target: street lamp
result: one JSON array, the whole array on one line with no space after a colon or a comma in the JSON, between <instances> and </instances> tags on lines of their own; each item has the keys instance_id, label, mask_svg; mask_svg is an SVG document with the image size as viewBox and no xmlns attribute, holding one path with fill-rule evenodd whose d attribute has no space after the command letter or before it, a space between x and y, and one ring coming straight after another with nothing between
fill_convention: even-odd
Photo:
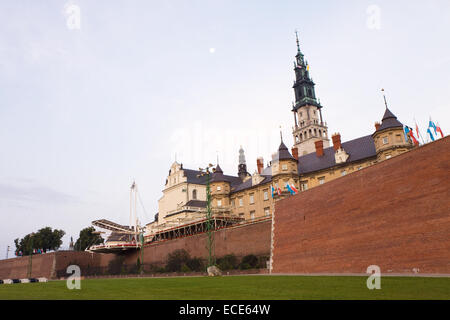
<instances>
[{"instance_id":1,"label":"street lamp","mask_svg":"<svg viewBox=\"0 0 450 320\"><path fill-rule=\"evenodd\" d=\"M211 174L215 172L215 167L214 169L213 164L209 164L205 169L199 168L200 173L197 177L206 176L206 227L207 239L208 261L208 267L215 265L214 246L214 236L213 231L214 231L212 215L211 204L210 176Z\"/></svg>"}]
</instances>

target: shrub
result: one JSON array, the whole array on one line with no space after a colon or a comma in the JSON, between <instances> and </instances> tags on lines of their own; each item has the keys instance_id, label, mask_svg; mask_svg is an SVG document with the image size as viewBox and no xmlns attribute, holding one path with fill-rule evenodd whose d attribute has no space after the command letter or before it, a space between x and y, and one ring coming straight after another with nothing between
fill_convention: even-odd
<instances>
[{"instance_id":1,"label":"shrub","mask_svg":"<svg viewBox=\"0 0 450 320\"><path fill-rule=\"evenodd\" d=\"M196 257L189 259L186 264L188 266L190 270L199 272L200 271L204 271L205 267L205 265L203 259Z\"/></svg>"},{"instance_id":2,"label":"shrub","mask_svg":"<svg viewBox=\"0 0 450 320\"><path fill-rule=\"evenodd\" d=\"M181 272L185 272L185 273L187 272L191 272L191 269L185 264L184 263L181 267Z\"/></svg>"},{"instance_id":3,"label":"shrub","mask_svg":"<svg viewBox=\"0 0 450 320\"><path fill-rule=\"evenodd\" d=\"M246 263L241 263L239 266L241 270L251 269L252 268L250 264Z\"/></svg>"},{"instance_id":4,"label":"shrub","mask_svg":"<svg viewBox=\"0 0 450 320\"><path fill-rule=\"evenodd\" d=\"M166 266L167 271L170 272L177 272L181 271L181 268L183 264L187 264L190 258L189 254L186 250L182 249L178 249L169 254Z\"/></svg>"},{"instance_id":5,"label":"shrub","mask_svg":"<svg viewBox=\"0 0 450 320\"><path fill-rule=\"evenodd\" d=\"M108 265L108 274L115 275L120 274L122 270L122 266L124 258L123 256L119 256L109 262Z\"/></svg>"},{"instance_id":6,"label":"shrub","mask_svg":"<svg viewBox=\"0 0 450 320\"><path fill-rule=\"evenodd\" d=\"M218 259L217 262L218 267L222 270L228 270L237 269L238 265L238 261L235 255L231 254L230 254Z\"/></svg>"},{"instance_id":7,"label":"shrub","mask_svg":"<svg viewBox=\"0 0 450 320\"><path fill-rule=\"evenodd\" d=\"M148 269L149 269L150 274L151 273L162 273L166 272L165 268L154 264L150 264Z\"/></svg>"},{"instance_id":8,"label":"shrub","mask_svg":"<svg viewBox=\"0 0 450 320\"><path fill-rule=\"evenodd\" d=\"M243 269L257 268L258 266L258 258L254 255L251 254L251 255L244 256L241 262L240 268ZM245 268L243 267L245 264ZM248 265L249 267L246 266Z\"/></svg>"}]
</instances>

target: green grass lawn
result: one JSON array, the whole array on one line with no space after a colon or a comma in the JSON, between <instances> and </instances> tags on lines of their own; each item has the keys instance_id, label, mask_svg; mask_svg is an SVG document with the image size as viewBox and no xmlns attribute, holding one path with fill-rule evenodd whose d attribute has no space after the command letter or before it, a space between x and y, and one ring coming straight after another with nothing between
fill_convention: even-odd
<instances>
[{"instance_id":1,"label":"green grass lawn","mask_svg":"<svg viewBox=\"0 0 450 320\"><path fill-rule=\"evenodd\" d=\"M37 283L0 285L0 299L155 299L232 300L247 299L252 300L265 299L269 300L286 299L450 299L450 278L392 277L382 277L380 290L368 290L366 286L367 277L349 276L227 276L223 277L134 278L110 279L97 279L81 280L81 290L69 290L66 286L66 281L53 281L46 283Z\"/></svg>"}]
</instances>

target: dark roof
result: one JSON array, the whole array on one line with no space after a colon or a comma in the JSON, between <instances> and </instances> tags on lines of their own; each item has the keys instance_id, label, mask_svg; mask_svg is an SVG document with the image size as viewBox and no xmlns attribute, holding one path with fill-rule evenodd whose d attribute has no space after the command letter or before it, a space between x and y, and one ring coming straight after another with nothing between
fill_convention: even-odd
<instances>
[{"instance_id":1,"label":"dark roof","mask_svg":"<svg viewBox=\"0 0 450 320\"><path fill-rule=\"evenodd\" d=\"M187 169L183 169L185 175L188 183L198 184L205 185L206 183L206 176L199 176L202 172L197 170Z\"/></svg>"},{"instance_id":2,"label":"dark roof","mask_svg":"<svg viewBox=\"0 0 450 320\"><path fill-rule=\"evenodd\" d=\"M196 200L192 200L188 201L185 205L186 206L196 207L205 208L206 206L206 201Z\"/></svg>"},{"instance_id":3,"label":"dark roof","mask_svg":"<svg viewBox=\"0 0 450 320\"><path fill-rule=\"evenodd\" d=\"M226 175L223 175L222 169L218 165L219 171L218 173L217 168L216 169L216 173L212 174L210 182L219 181L224 181L229 182L232 186L235 185L242 183L242 180L238 177ZM202 176L198 177L202 172L197 170L187 169L182 169L184 170L184 174L187 178L187 182L195 184L206 185L206 180L207 180L206 176ZM217 172L216 178L214 178L216 174Z\"/></svg>"},{"instance_id":4,"label":"dark roof","mask_svg":"<svg viewBox=\"0 0 450 320\"><path fill-rule=\"evenodd\" d=\"M247 180L240 184L235 186L236 187L232 188L231 193L233 193L247 189L253 187L252 180L251 178ZM264 178L258 185L270 182L272 180L272 176L263 176Z\"/></svg>"},{"instance_id":5,"label":"dark roof","mask_svg":"<svg viewBox=\"0 0 450 320\"><path fill-rule=\"evenodd\" d=\"M333 147L325 148L323 156L318 157L315 152L299 157L298 170L299 174L303 174L312 172L332 167L336 165L335 158L335 152ZM342 147L349 156L346 163L357 161L376 156L374 141L371 135L369 135L342 143Z\"/></svg>"},{"instance_id":6,"label":"dark roof","mask_svg":"<svg viewBox=\"0 0 450 320\"><path fill-rule=\"evenodd\" d=\"M399 127L403 127L403 124L397 120L397 118L387 107L384 114L384 115L382 119L382 122L380 126L376 132L389 128Z\"/></svg>"},{"instance_id":7,"label":"dark roof","mask_svg":"<svg viewBox=\"0 0 450 320\"><path fill-rule=\"evenodd\" d=\"M296 160L290 153L288 150L288 149L282 141L279 147L278 152L278 160L284 160L289 159Z\"/></svg>"}]
</instances>

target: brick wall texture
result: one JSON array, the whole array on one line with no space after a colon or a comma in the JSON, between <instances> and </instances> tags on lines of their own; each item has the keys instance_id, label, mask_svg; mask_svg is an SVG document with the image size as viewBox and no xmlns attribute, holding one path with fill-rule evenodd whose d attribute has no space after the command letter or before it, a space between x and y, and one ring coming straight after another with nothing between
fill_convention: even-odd
<instances>
[{"instance_id":1,"label":"brick wall texture","mask_svg":"<svg viewBox=\"0 0 450 320\"><path fill-rule=\"evenodd\" d=\"M38 255L34 255L32 259L32 277L45 277L51 279L69 276L66 272L67 266L74 264L80 266L82 275L98 274L107 272L109 262L117 258L117 254L104 254L69 251L60 251ZM236 227L221 229L215 233L215 253L217 258L229 254L233 254L240 258L251 253L257 256L270 256L270 246L271 220ZM206 234L196 235L148 245L144 250L144 264L147 266L151 264L158 266L165 266L168 254L177 249L186 249L192 257L207 258L206 239ZM29 256L0 260L0 279L27 278L29 261ZM139 251L125 251L123 255L125 265L131 266L136 264Z\"/></svg>"},{"instance_id":2,"label":"brick wall texture","mask_svg":"<svg viewBox=\"0 0 450 320\"><path fill-rule=\"evenodd\" d=\"M267 256L269 259L270 253L271 221L267 220L262 222L235 227L222 229L216 232L214 237L215 245L215 257L222 257L228 254L233 254L239 258L241 258L246 255L253 254L257 256ZM206 248L207 238L207 234L199 234L182 238L157 243L147 246L144 251L144 264L152 264L160 266L165 265L168 254L178 249L184 249L189 253L191 257L200 257L205 259L209 256ZM138 253L131 253L126 255L125 264L131 264L136 263Z\"/></svg>"},{"instance_id":3,"label":"brick wall texture","mask_svg":"<svg viewBox=\"0 0 450 320\"><path fill-rule=\"evenodd\" d=\"M369 265L379 265L382 273L435 273L450 274L450 137L446 137L362 170L350 174L276 203L274 220L273 273L365 273Z\"/></svg>"}]
</instances>

